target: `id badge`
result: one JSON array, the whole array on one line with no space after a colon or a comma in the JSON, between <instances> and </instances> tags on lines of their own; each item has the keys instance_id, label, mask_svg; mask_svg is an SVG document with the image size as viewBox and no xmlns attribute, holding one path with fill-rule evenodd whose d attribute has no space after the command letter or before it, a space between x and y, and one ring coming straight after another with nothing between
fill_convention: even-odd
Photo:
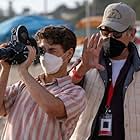
<instances>
[{"instance_id":1,"label":"id badge","mask_svg":"<svg viewBox=\"0 0 140 140\"><path fill-rule=\"evenodd\" d=\"M112 136L112 114L106 113L105 114L101 116L99 120L99 126L100 124L99 128L99 131L98 136Z\"/></svg>"}]
</instances>

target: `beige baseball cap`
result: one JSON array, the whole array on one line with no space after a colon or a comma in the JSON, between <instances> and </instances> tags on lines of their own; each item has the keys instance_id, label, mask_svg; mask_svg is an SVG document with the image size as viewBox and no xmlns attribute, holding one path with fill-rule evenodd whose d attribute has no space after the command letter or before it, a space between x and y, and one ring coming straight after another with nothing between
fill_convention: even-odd
<instances>
[{"instance_id":1,"label":"beige baseball cap","mask_svg":"<svg viewBox=\"0 0 140 140\"><path fill-rule=\"evenodd\" d=\"M107 6L104 12L104 13L103 17L102 22L99 26L100 27L104 26L109 27L116 31L121 32L125 31L129 26L134 26L135 24L136 18L136 14L135 12L131 7L124 3L120 2L121 3L114 3Z\"/></svg>"}]
</instances>

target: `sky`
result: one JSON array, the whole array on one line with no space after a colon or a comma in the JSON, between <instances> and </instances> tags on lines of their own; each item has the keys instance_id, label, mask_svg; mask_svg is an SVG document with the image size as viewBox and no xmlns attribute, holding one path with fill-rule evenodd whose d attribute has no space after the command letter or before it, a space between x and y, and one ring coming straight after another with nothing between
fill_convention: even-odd
<instances>
[{"instance_id":1,"label":"sky","mask_svg":"<svg viewBox=\"0 0 140 140\"><path fill-rule=\"evenodd\" d=\"M71 1L67 0L11 0L13 3L14 10L18 13L21 13L22 9L26 7L31 9L31 11L36 13L40 13L45 11L50 12L52 11L62 4L68 5L66 6L73 8L71 7L76 7L76 4L75 3L77 2L82 4L85 0L69 0ZM6 10L8 8L8 4L9 0L1 0L0 7L1 9ZM45 2L47 6L43 6L45 5Z\"/></svg>"}]
</instances>

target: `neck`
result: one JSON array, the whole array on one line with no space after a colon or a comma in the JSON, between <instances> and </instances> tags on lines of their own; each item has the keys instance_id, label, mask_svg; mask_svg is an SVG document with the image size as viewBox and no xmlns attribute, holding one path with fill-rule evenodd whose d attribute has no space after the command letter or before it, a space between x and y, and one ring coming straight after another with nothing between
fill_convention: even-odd
<instances>
[{"instance_id":1,"label":"neck","mask_svg":"<svg viewBox=\"0 0 140 140\"><path fill-rule=\"evenodd\" d=\"M56 80L56 78L60 78L66 76L67 74L67 68L63 69L65 68L61 69L60 67L60 69L57 73L53 74L45 74L44 82L47 83L48 83L52 82Z\"/></svg>"}]
</instances>

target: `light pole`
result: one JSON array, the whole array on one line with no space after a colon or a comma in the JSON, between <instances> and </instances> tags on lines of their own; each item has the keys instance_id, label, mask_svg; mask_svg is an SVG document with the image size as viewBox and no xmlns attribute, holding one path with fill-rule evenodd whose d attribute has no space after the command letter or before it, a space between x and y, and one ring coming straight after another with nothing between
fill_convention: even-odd
<instances>
[{"instance_id":1,"label":"light pole","mask_svg":"<svg viewBox=\"0 0 140 140\"><path fill-rule=\"evenodd\" d=\"M87 0L85 7L85 12L87 21L86 24L86 35L89 39L90 37L90 22L89 24L88 19L90 16L90 4L95 0Z\"/></svg>"},{"instance_id":2,"label":"light pole","mask_svg":"<svg viewBox=\"0 0 140 140\"><path fill-rule=\"evenodd\" d=\"M47 14L47 7L48 1L46 0L44 0L43 4L44 8L44 13Z\"/></svg>"}]
</instances>

